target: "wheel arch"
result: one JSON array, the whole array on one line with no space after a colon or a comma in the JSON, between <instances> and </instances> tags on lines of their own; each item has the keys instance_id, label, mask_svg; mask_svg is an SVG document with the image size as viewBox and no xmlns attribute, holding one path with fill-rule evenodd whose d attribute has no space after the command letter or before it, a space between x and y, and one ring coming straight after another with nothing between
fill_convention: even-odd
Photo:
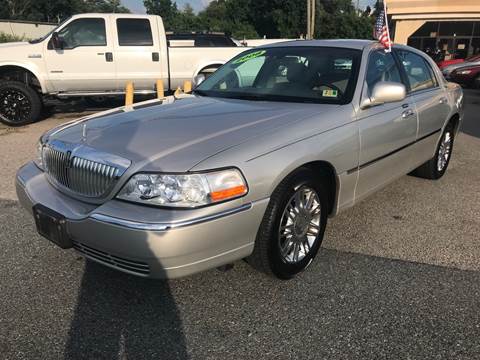
<instances>
[{"instance_id":1,"label":"wheel arch","mask_svg":"<svg viewBox=\"0 0 480 360\"><path fill-rule=\"evenodd\" d=\"M451 116L446 124L447 125L451 123L453 124L454 128L454 134L458 134L457 133L459 129L460 123L460 115L457 113L456 113Z\"/></svg>"},{"instance_id":2,"label":"wheel arch","mask_svg":"<svg viewBox=\"0 0 480 360\"><path fill-rule=\"evenodd\" d=\"M279 184L282 180L291 176L298 171L306 168L312 171L322 177L322 179L326 180L328 185L327 193L328 197L328 214L333 216L336 212L336 209L338 196L338 192L340 185L338 176L335 168L330 162L323 160L318 160L305 163L297 167L293 170L289 172L286 176L282 176L282 179L278 182Z\"/></svg>"},{"instance_id":3,"label":"wheel arch","mask_svg":"<svg viewBox=\"0 0 480 360\"><path fill-rule=\"evenodd\" d=\"M0 79L5 80L10 80L23 82L30 85L40 93L45 93L46 91L45 86L40 76L38 76L36 71L30 67L23 65L25 64L7 63L2 63L0 66Z\"/></svg>"},{"instance_id":4,"label":"wheel arch","mask_svg":"<svg viewBox=\"0 0 480 360\"><path fill-rule=\"evenodd\" d=\"M197 67L196 72L195 70L193 78L194 77L198 75L198 74L207 69L213 69L217 70L217 69L225 64L225 61L218 60L216 61L212 61L205 63L203 63Z\"/></svg>"}]
</instances>

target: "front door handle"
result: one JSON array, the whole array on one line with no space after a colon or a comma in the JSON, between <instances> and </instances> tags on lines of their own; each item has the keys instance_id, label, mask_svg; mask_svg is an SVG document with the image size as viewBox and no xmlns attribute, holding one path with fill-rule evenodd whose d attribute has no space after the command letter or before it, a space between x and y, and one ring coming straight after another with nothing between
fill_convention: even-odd
<instances>
[{"instance_id":1,"label":"front door handle","mask_svg":"<svg viewBox=\"0 0 480 360\"><path fill-rule=\"evenodd\" d=\"M159 62L159 53L157 52L153 52L152 55L152 61L155 62Z\"/></svg>"},{"instance_id":2,"label":"front door handle","mask_svg":"<svg viewBox=\"0 0 480 360\"><path fill-rule=\"evenodd\" d=\"M448 100L447 99L446 97L442 97L441 99L440 97L439 103L442 104L446 104Z\"/></svg>"},{"instance_id":3,"label":"front door handle","mask_svg":"<svg viewBox=\"0 0 480 360\"><path fill-rule=\"evenodd\" d=\"M405 110L402 114L402 118L404 118L405 119L415 115L415 112L411 109L407 109L409 110Z\"/></svg>"},{"instance_id":4,"label":"front door handle","mask_svg":"<svg viewBox=\"0 0 480 360\"><path fill-rule=\"evenodd\" d=\"M106 52L105 54L105 58L107 62L113 62L113 53L109 52Z\"/></svg>"}]
</instances>

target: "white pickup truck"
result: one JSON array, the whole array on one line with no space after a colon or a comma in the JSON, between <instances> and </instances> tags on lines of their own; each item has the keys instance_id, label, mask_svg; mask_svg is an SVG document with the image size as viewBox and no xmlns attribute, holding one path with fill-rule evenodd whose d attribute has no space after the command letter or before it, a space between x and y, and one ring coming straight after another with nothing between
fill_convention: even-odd
<instances>
[{"instance_id":1,"label":"white pickup truck","mask_svg":"<svg viewBox=\"0 0 480 360\"><path fill-rule=\"evenodd\" d=\"M44 100L50 97L64 98L79 97L117 96L123 94L127 82L133 81L136 94L150 94L156 92L156 81L162 79L165 90L174 90L186 80L192 80L199 74L208 75L234 56L247 49L243 47L218 47L198 48L190 46L169 46L161 16L148 15L109 14L81 14L70 18L44 37L29 42L0 44L0 121L9 125L22 125L37 120L41 114Z\"/></svg>"}]
</instances>

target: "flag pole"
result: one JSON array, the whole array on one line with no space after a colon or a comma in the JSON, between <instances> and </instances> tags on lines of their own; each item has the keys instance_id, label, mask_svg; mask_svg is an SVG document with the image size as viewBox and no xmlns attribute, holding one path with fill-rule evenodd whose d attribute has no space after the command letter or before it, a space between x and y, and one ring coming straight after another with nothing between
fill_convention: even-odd
<instances>
[{"instance_id":1,"label":"flag pole","mask_svg":"<svg viewBox=\"0 0 480 360\"><path fill-rule=\"evenodd\" d=\"M392 41L390 37L389 29L388 18L387 11L386 0L383 0L384 7L385 25L386 26L387 34L389 42L389 47L387 52L391 52L392 48L391 50Z\"/></svg>"}]
</instances>

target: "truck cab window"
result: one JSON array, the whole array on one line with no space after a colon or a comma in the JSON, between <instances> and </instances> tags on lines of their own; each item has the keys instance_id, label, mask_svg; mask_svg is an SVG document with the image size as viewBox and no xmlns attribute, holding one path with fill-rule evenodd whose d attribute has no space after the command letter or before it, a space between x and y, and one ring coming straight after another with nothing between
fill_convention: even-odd
<instances>
[{"instance_id":1,"label":"truck cab window","mask_svg":"<svg viewBox=\"0 0 480 360\"><path fill-rule=\"evenodd\" d=\"M153 40L151 27L149 19L135 19L125 18L123 19L117 19L118 41L120 46L153 46Z\"/></svg>"},{"instance_id":2,"label":"truck cab window","mask_svg":"<svg viewBox=\"0 0 480 360\"><path fill-rule=\"evenodd\" d=\"M63 29L59 31L59 37L63 40L64 49L72 49L81 46L107 46L106 37L105 19L97 18L85 18L81 19L75 20L66 25Z\"/></svg>"}]
</instances>

